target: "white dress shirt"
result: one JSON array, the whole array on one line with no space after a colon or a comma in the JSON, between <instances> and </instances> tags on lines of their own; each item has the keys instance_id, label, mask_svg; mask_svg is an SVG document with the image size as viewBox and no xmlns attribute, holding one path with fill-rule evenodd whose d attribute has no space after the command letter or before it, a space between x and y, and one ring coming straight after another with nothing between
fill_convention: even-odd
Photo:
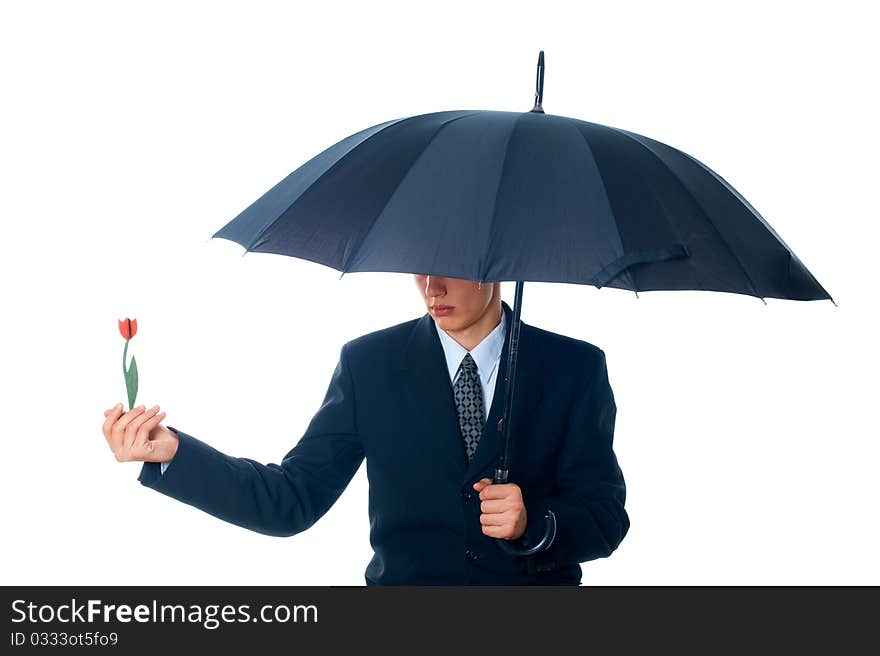
<instances>
[{"instance_id":1,"label":"white dress shirt","mask_svg":"<svg viewBox=\"0 0 880 656\"><path fill-rule=\"evenodd\" d=\"M484 408L484 422L488 417L495 390L500 358L505 340L506 316L502 311L501 322L483 340L470 351L471 356L476 363L481 384ZM460 364L468 351L439 327L435 321L435 325L444 353L452 386L458 378ZM173 460L161 463L161 474L163 474Z\"/></svg>"},{"instance_id":2,"label":"white dress shirt","mask_svg":"<svg viewBox=\"0 0 880 656\"><path fill-rule=\"evenodd\" d=\"M500 358L505 338L506 316L502 311L501 322L477 345L470 352L471 356L476 363L481 384L484 408L484 422L488 417L494 394L499 366ZM435 326L439 336L445 355L451 382L454 386L458 376L461 363L468 351L445 332L435 322Z\"/></svg>"}]
</instances>

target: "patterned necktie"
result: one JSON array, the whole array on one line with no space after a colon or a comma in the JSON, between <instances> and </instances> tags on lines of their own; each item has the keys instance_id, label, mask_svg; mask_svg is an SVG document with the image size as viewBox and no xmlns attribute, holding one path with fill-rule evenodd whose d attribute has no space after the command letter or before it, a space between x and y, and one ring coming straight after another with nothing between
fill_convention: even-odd
<instances>
[{"instance_id":1,"label":"patterned necktie","mask_svg":"<svg viewBox=\"0 0 880 656\"><path fill-rule=\"evenodd\" d=\"M467 353L463 359L459 369L459 375L454 386L454 396L459 418L459 425L464 442L469 463L475 451L485 423L484 414L482 388L476 364L471 355Z\"/></svg>"}]
</instances>

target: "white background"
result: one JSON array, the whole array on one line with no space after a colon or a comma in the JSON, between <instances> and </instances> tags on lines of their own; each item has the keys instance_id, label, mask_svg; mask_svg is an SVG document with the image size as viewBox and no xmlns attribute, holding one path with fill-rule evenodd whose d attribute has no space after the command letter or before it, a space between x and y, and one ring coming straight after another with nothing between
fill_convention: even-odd
<instances>
[{"instance_id":1,"label":"white background","mask_svg":"<svg viewBox=\"0 0 880 656\"><path fill-rule=\"evenodd\" d=\"M344 341L425 313L411 277L399 274L349 274L283 256L251 253L211 235L301 163L351 133L393 118L451 109L531 110L538 50L546 50L544 111L627 129L675 146L713 167L760 211L836 301L797 302L704 292L628 292L610 288L532 283L525 287L523 321L603 347L618 408L615 449L626 480L631 530L612 557L583 564L585 584L879 584L877 367L874 264L877 248L876 31L861 3L741 3L507 2L392 3L50 2L4 3L0 18L2 85L0 157L2 240L3 555L0 570L3 584L228 584L361 585L370 556L365 466L331 510L310 530L283 540L248 532L138 484L139 463L116 463L101 432L103 410L125 399L118 318L136 317L140 328L130 348L140 367L139 403L162 405L170 423L228 454L276 463L295 444L319 406ZM513 283L503 283L503 298L512 304Z\"/></svg>"}]
</instances>

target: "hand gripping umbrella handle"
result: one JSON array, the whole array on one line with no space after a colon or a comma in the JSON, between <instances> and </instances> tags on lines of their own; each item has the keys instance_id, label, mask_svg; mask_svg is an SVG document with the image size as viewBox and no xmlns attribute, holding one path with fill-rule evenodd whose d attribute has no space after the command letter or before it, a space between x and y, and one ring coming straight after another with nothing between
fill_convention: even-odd
<instances>
[{"instance_id":1,"label":"hand gripping umbrella handle","mask_svg":"<svg viewBox=\"0 0 880 656\"><path fill-rule=\"evenodd\" d=\"M538 542L531 546L526 543L520 542L516 543L505 539L497 539L498 546L506 553L513 556L530 556L549 547L555 537L556 529L556 520L555 515L550 508L545 510L543 517L544 521L544 533ZM508 470L496 469L493 482L496 484L503 484L507 482L508 476Z\"/></svg>"},{"instance_id":2,"label":"hand gripping umbrella handle","mask_svg":"<svg viewBox=\"0 0 880 656\"><path fill-rule=\"evenodd\" d=\"M554 540L556 529L556 521L555 516L552 510L548 509L544 512L545 528L544 534L538 542L532 546L521 546L514 544L510 541L503 539L498 539L498 546L506 553L513 556L530 556L543 550Z\"/></svg>"}]
</instances>

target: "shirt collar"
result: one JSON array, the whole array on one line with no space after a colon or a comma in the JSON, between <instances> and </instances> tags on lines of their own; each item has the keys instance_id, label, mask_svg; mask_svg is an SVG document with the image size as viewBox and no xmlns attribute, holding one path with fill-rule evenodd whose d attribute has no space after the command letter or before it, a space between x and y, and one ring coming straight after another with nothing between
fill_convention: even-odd
<instances>
[{"instance_id":1,"label":"shirt collar","mask_svg":"<svg viewBox=\"0 0 880 656\"><path fill-rule=\"evenodd\" d=\"M499 362L505 339L506 313L502 311L501 322L481 342L470 351L471 356L474 360L481 378L486 381ZM451 382L455 377L462 361L468 351L439 327L435 320L434 324L443 348Z\"/></svg>"}]
</instances>

